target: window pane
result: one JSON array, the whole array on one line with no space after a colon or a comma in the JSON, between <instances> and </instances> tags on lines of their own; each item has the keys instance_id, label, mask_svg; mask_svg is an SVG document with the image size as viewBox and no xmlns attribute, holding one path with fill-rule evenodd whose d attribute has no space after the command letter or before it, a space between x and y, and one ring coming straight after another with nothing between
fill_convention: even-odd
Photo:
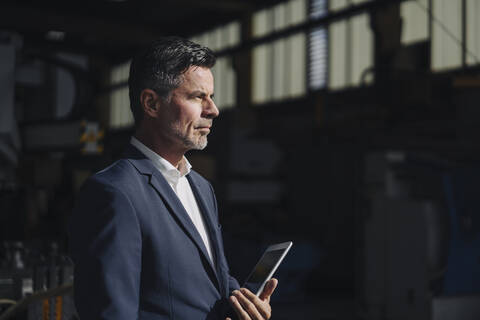
<instances>
[{"instance_id":1,"label":"window pane","mask_svg":"<svg viewBox=\"0 0 480 320\"><path fill-rule=\"evenodd\" d=\"M335 11L339 10L344 9L349 5L349 1L347 0L329 0L329 11Z\"/></svg>"},{"instance_id":2,"label":"window pane","mask_svg":"<svg viewBox=\"0 0 480 320\"><path fill-rule=\"evenodd\" d=\"M314 90L319 89L325 87L326 83L327 63L327 31L323 28L318 28L313 30L310 34L309 39L309 53L310 57L309 72L309 87Z\"/></svg>"},{"instance_id":3,"label":"window pane","mask_svg":"<svg viewBox=\"0 0 480 320\"><path fill-rule=\"evenodd\" d=\"M287 24L286 16L287 10L287 4L285 3L281 3L273 7L272 11L273 17L273 31L279 31L285 28Z\"/></svg>"},{"instance_id":4,"label":"window pane","mask_svg":"<svg viewBox=\"0 0 480 320\"><path fill-rule=\"evenodd\" d=\"M217 58L215 66L211 69L214 79L214 97L215 103L219 109L221 109L223 105L224 101L224 96L223 98L224 92L224 65L223 67L224 58Z\"/></svg>"},{"instance_id":5,"label":"window pane","mask_svg":"<svg viewBox=\"0 0 480 320\"><path fill-rule=\"evenodd\" d=\"M213 30L207 33L208 41L208 46L211 50L216 51L217 51L225 47L225 41L223 41L222 32L222 27L214 29Z\"/></svg>"},{"instance_id":6,"label":"window pane","mask_svg":"<svg viewBox=\"0 0 480 320\"><path fill-rule=\"evenodd\" d=\"M351 72L350 85L360 85L362 74L373 65L373 37L369 21L369 14L360 14L350 19L351 44L349 53L351 64ZM368 79L372 81L372 78Z\"/></svg>"},{"instance_id":7,"label":"window pane","mask_svg":"<svg viewBox=\"0 0 480 320\"><path fill-rule=\"evenodd\" d=\"M130 102L128 92L128 86L123 86L113 90L107 94L108 107L108 113L107 126L111 128L120 128L133 125L133 116L130 109ZM109 81L108 85L114 85L123 84L128 81L130 61L126 62L126 63L113 67L110 72Z\"/></svg>"},{"instance_id":8,"label":"window pane","mask_svg":"<svg viewBox=\"0 0 480 320\"><path fill-rule=\"evenodd\" d=\"M226 46L228 47L232 47L237 45L240 44L240 23L237 21L230 23L224 28L223 27L224 32L224 36L226 40Z\"/></svg>"},{"instance_id":9,"label":"window pane","mask_svg":"<svg viewBox=\"0 0 480 320\"><path fill-rule=\"evenodd\" d=\"M432 70L437 71L460 67L462 62L462 48L461 41L462 37L461 14L461 0L433 0L433 15L437 19L433 21L432 36Z\"/></svg>"},{"instance_id":10,"label":"window pane","mask_svg":"<svg viewBox=\"0 0 480 320\"><path fill-rule=\"evenodd\" d=\"M290 70L289 75L286 75L287 82L288 86L288 96L292 98L304 95L306 91L306 35L302 33L291 36L289 40L290 50L286 52L290 52L290 64L289 62Z\"/></svg>"},{"instance_id":11,"label":"window pane","mask_svg":"<svg viewBox=\"0 0 480 320\"><path fill-rule=\"evenodd\" d=\"M329 88L338 89L347 86L347 65L346 67L347 59L347 21L339 21L329 25L329 69L329 75L328 82Z\"/></svg>"},{"instance_id":12,"label":"window pane","mask_svg":"<svg viewBox=\"0 0 480 320\"><path fill-rule=\"evenodd\" d=\"M309 82L309 88L313 90L322 88L326 86L327 58L327 52L328 44L327 31L325 27L319 27L312 30L309 35L309 72L308 76ZM327 13L327 0L312 0L310 3L310 17L315 19L325 16Z\"/></svg>"},{"instance_id":13,"label":"window pane","mask_svg":"<svg viewBox=\"0 0 480 320\"><path fill-rule=\"evenodd\" d=\"M477 0L467 0L467 9L466 7L467 17L466 39L467 49L467 56L466 60L469 65L479 64L480 54L480 2Z\"/></svg>"},{"instance_id":14,"label":"window pane","mask_svg":"<svg viewBox=\"0 0 480 320\"><path fill-rule=\"evenodd\" d=\"M292 0L288 2L288 9L287 9L289 14L288 25L295 25L306 21L307 15L307 0Z\"/></svg>"},{"instance_id":15,"label":"window pane","mask_svg":"<svg viewBox=\"0 0 480 320\"><path fill-rule=\"evenodd\" d=\"M271 44L267 44L258 46L253 49L252 66L252 101L255 103L262 103L266 102L271 99L271 90L269 84L271 84L271 78L272 70L270 62L271 62Z\"/></svg>"},{"instance_id":16,"label":"window pane","mask_svg":"<svg viewBox=\"0 0 480 320\"><path fill-rule=\"evenodd\" d=\"M260 37L265 35L271 32L273 27L272 22L272 11L267 9L256 12L253 16L252 27L252 33L254 37Z\"/></svg>"},{"instance_id":17,"label":"window pane","mask_svg":"<svg viewBox=\"0 0 480 320\"><path fill-rule=\"evenodd\" d=\"M232 107L236 105L236 91L237 85L236 78L236 74L232 64L232 58L228 57L230 58L225 58L226 60L225 76L224 80L226 84L225 89L225 103L224 107Z\"/></svg>"},{"instance_id":18,"label":"window pane","mask_svg":"<svg viewBox=\"0 0 480 320\"><path fill-rule=\"evenodd\" d=\"M428 12L429 0L412 0L401 3L402 31L402 44L410 44L416 42L427 40L428 36Z\"/></svg>"},{"instance_id":19,"label":"window pane","mask_svg":"<svg viewBox=\"0 0 480 320\"><path fill-rule=\"evenodd\" d=\"M287 75L286 70L291 66L291 62L286 60L287 58L287 39L278 39L273 44L273 71L271 75L273 77L267 81L273 82L273 94L272 98L276 101L285 97L288 89L286 79ZM289 72L290 77L294 75Z\"/></svg>"}]
</instances>

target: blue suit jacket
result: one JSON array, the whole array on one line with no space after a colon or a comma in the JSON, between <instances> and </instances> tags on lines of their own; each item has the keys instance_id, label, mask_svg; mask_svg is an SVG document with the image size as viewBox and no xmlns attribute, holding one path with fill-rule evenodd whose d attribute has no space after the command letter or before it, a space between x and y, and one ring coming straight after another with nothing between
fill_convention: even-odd
<instances>
[{"instance_id":1,"label":"blue suit jacket","mask_svg":"<svg viewBox=\"0 0 480 320\"><path fill-rule=\"evenodd\" d=\"M213 190L209 182L193 171L187 176L205 221L210 237L215 263L211 263L203 241L175 193L153 163L134 147L129 145L126 156L109 167L89 178L82 188L70 222L70 252L75 264L75 278L74 291L76 307L82 320L108 319L117 320L149 319L153 320L168 319L224 319L226 299L233 289L238 288L238 282L230 276L223 248L221 230L218 220L217 205Z\"/></svg>"}]
</instances>

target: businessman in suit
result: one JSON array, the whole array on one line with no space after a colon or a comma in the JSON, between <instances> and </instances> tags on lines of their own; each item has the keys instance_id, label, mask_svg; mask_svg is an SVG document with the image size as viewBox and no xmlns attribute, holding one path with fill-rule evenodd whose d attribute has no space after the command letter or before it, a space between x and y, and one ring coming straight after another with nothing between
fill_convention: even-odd
<instances>
[{"instance_id":1,"label":"businessman in suit","mask_svg":"<svg viewBox=\"0 0 480 320\"><path fill-rule=\"evenodd\" d=\"M211 184L193 170L185 156L186 151L205 148L213 120L219 113L213 100L214 80L210 70L215 63L215 57L209 49L182 38L168 37L155 42L133 59L130 70L129 87L131 106L135 121L135 132L123 157L110 166L89 178L82 188L70 222L70 251L75 264L75 303L81 320L107 319L115 320L156 319L225 319L228 305L239 319L269 319L271 315L270 298L278 282L272 278L259 298L240 285L230 274L224 252L215 196Z\"/></svg>"}]
</instances>

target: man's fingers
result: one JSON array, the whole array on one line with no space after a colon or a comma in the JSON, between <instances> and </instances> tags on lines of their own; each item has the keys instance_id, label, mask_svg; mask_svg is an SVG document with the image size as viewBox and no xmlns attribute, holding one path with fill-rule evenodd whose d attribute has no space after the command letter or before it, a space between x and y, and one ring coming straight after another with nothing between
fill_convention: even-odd
<instances>
[{"instance_id":1,"label":"man's fingers","mask_svg":"<svg viewBox=\"0 0 480 320\"><path fill-rule=\"evenodd\" d=\"M264 319L264 318L259 312L257 308L261 306L257 304L262 302L254 295L253 296L258 300L256 304L244 295L244 293L238 290L235 290L233 293L243 308L248 314L251 318L252 319ZM243 289L244 292L249 291L245 289Z\"/></svg>"},{"instance_id":2,"label":"man's fingers","mask_svg":"<svg viewBox=\"0 0 480 320\"><path fill-rule=\"evenodd\" d=\"M247 320L250 319L250 318L245 310L243 310L242 306L238 300L235 296L230 296L229 301L233 308L239 319L243 320Z\"/></svg>"},{"instance_id":3,"label":"man's fingers","mask_svg":"<svg viewBox=\"0 0 480 320\"><path fill-rule=\"evenodd\" d=\"M269 319L271 314L271 309L268 303L266 303L249 290L245 288L240 289L240 290L244 296L254 304L257 310L261 315L263 319Z\"/></svg>"},{"instance_id":4,"label":"man's fingers","mask_svg":"<svg viewBox=\"0 0 480 320\"><path fill-rule=\"evenodd\" d=\"M265 301L265 300L269 302L270 301L270 297L273 293L278 284L278 280L274 278L271 278L266 284L259 297L261 300Z\"/></svg>"}]
</instances>

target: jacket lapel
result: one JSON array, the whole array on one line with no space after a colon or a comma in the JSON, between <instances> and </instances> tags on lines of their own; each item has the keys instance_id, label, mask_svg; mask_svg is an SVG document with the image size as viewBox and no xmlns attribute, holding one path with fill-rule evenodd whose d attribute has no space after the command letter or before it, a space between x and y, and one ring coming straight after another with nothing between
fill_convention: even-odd
<instances>
[{"instance_id":1,"label":"jacket lapel","mask_svg":"<svg viewBox=\"0 0 480 320\"><path fill-rule=\"evenodd\" d=\"M206 197L203 192L205 191L200 188L199 184L196 177L192 174L188 174L187 177L200 209L203 214L204 219L210 238L210 243L212 247L214 253L215 265L217 273L217 279L218 277L222 286L223 288L225 284L223 281L223 276L218 276L223 274L219 268L220 264L219 259L222 253L220 252L219 243L221 236L217 230L216 224L216 220L212 215L215 209L207 205Z\"/></svg>"},{"instance_id":2,"label":"jacket lapel","mask_svg":"<svg viewBox=\"0 0 480 320\"><path fill-rule=\"evenodd\" d=\"M200 235L185 209L176 194L163 176L147 157L137 149L130 145L127 149L126 154L132 164L143 174L149 176L149 184L155 189L179 224L185 232L191 239L202 253L204 257L208 262L216 280L217 284L221 284L217 271L210 258L204 243ZM209 232L212 238L216 236L212 233L210 213L206 209L204 201L197 191L197 187L191 186L204 218L205 222L208 226ZM218 258L216 239L210 239L215 252L214 259Z\"/></svg>"},{"instance_id":3,"label":"jacket lapel","mask_svg":"<svg viewBox=\"0 0 480 320\"><path fill-rule=\"evenodd\" d=\"M177 196L174 192L169 184L159 172L155 172L150 179L150 183L157 191L167 205L180 223L186 232L198 247L204 256L209 262L209 263L213 270L214 268L207 251L204 243L200 235L188 214Z\"/></svg>"}]
</instances>

